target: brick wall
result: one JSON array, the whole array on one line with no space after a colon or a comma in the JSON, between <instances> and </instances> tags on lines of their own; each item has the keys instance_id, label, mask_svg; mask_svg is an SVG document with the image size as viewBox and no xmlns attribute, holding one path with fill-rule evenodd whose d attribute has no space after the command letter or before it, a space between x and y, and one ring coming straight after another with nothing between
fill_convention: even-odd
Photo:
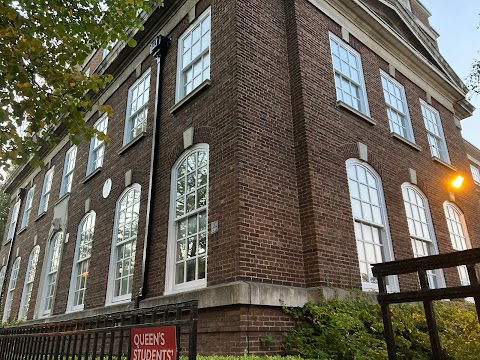
<instances>
[{"instance_id":1,"label":"brick wall","mask_svg":"<svg viewBox=\"0 0 480 360\"><path fill-rule=\"evenodd\" d=\"M443 253L453 251L442 206L445 201L454 201L464 212L473 247L480 246L480 205L475 187L469 181L460 191L453 191L448 184L456 174L468 174L470 170L464 143L452 113L433 97L432 104L439 112L452 165L457 171L432 160L419 101L428 95L397 69L395 79L404 86L416 143L419 150L391 136L379 71L389 72L389 65L351 33L348 43L361 54L371 117L377 124L373 125L345 109L337 107L328 32L341 37L341 26L305 0L276 0L216 1L200 0L194 9L197 16L211 5L211 83L174 111L178 38L191 25L186 15L168 35L173 41L162 61L158 122L159 132L152 207L153 227L148 252L148 298L164 296L167 253L172 166L184 152L183 132L193 126L195 144L209 144L209 188L208 211L209 222L218 221L219 232L209 236L207 285L212 286L240 280L296 287L330 286L357 289L361 286L345 162L358 157L357 142L368 147L368 162L381 176L391 237L396 260L413 257L401 189L403 183L410 182L409 169L416 170L419 187L427 196L439 250ZM78 148L73 186L69 201L67 233L71 235L64 247L53 314L64 314L66 309L78 225L85 214L85 200L91 199L90 209L96 212L96 225L84 309L97 309L105 304L116 201L125 188L125 173L132 169L134 183L141 184L142 190L132 300L140 290L155 99L156 60L149 56L141 66L140 74L151 67L148 123L146 136L122 153L128 89L137 78L135 70L107 101L115 110L107 126L111 141L106 150L102 171L84 182L90 144L82 143ZM279 350L278 346L264 348L261 339L271 333L276 339L291 323L279 307L234 305L200 310L200 353L271 353ZM36 237L41 250L28 318L33 316L43 260L53 218L53 205L58 198L67 144L52 160L55 170L49 208L46 215L35 221L46 168L32 180L36 187L29 227L15 237L10 267L18 249L22 260L11 314L18 312L28 258ZM417 287L417 278L410 276L399 279L402 289ZM108 178L112 179L112 192L106 200L102 196L102 186ZM447 284L458 284L458 273L453 269L445 272ZM9 245L0 248L0 259L7 258ZM92 124L99 118L97 113L88 122ZM19 219L20 224L24 207L22 203Z\"/></svg>"}]
</instances>

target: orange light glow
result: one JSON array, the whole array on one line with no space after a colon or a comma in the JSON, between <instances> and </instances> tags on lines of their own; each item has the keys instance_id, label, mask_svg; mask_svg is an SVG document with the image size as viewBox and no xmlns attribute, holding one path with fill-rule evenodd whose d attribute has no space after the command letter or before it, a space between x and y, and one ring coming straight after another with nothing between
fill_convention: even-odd
<instances>
[{"instance_id":1,"label":"orange light glow","mask_svg":"<svg viewBox=\"0 0 480 360\"><path fill-rule=\"evenodd\" d=\"M455 180L453 180L451 184L454 188L459 189L462 185L464 181L464 177L463 177L459 175L459 176L456 177Z\"/></svg>"}]
</instances>

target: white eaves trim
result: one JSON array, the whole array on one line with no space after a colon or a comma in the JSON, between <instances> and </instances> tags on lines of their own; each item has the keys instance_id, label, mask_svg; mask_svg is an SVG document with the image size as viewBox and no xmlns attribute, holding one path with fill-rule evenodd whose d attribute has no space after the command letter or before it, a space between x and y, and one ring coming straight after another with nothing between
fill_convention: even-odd
<instances>
[{"instance_id":1,"label":"white eaves trim","mask_svg":"<svg viewBox=\"0 0 480 360\"><path fill-rule=\"evenodd\" d=\"M409 28L412 33L419 41L433 58L437 60L439 64L443 69L451 78L450 80L454 83L457 82L461 82L461 80L445 59L444 59L439 50L433 47L428 44L428 40L425 41L424 37L422 33L418 31L417 27L420 27L424 31L433 35L433 32L424 24L419 20L414 18L406 11L404 15L401 10L399 12L399 7L395 6L392 6L392 0L380 0L384 5L389 7L397 13L402 20L404 20L404 24ZM431 17L431 13L422 5L427 12ZM462 90L466 92L466 86ZM435 38L435 35L430 37ZM424 59L428 62L430 60Z\"/></svg>"}]
</instances>

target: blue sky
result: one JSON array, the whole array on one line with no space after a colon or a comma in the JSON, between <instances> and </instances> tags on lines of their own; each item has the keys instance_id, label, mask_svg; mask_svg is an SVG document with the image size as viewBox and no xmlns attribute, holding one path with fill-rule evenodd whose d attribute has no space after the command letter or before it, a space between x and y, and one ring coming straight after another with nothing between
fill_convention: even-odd
<instances>
[{"instance_id":1,"label":"blue sky","mask_svg":"<svg viewBox=\"0 0 480 360\"><path fill-rule=\"evenodd\" d=\"M459 76L464 79L468 76L473 60L480 58L480 30L478 27L480 20L480 1L476 0L420 0L429 10L433 14L430 18L430 23L440 35L438 41L440 50L442 54ZM480 149L480 95L474 95L470 100L477 109L472 117L462 121L463 135L465 139Z\"/></svg>"}]
</instances>

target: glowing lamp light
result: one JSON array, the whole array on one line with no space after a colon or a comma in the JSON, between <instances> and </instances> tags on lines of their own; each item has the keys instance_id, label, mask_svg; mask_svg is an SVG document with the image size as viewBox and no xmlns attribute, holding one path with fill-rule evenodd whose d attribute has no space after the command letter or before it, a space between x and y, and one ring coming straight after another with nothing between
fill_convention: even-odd
<instances>
[{"instance_id":1,"label":"glowing lamp light","mask_svg":"<svg viewBox=\"0 0 480 360\"><path fill-rule=\"evenodd\" d=\"M464 177L463 177L459 175L453 180L451 184L452 186L453 187L457 189L461 188L462 185L464 181Z\"/></svg>"}]
</instances>

